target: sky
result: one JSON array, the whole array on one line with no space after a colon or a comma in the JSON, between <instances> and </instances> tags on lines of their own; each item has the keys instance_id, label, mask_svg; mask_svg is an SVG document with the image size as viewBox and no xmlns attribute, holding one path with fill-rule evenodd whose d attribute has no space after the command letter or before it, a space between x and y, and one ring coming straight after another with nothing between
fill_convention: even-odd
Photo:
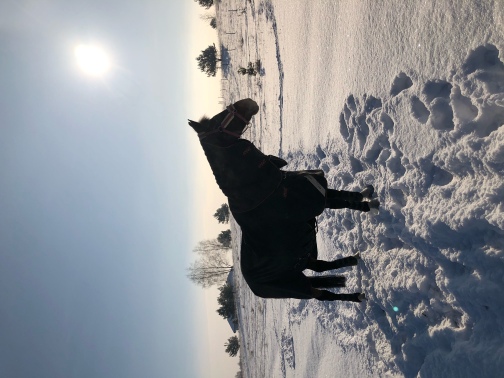
<instances>
[{"instance_id":1,"label":"sky","mask_svg":"<svg viewBox=\"0 0 504 378\"><path fill-rule=\"evenodd\" d=\"M190 44L196 4L178 1L122 1L6 0L0 5L0 377L199 377L209 362L205 350L211 341L212 318L208 318L208 297L186 278L186 268L193 257L190 252L197 241L216 232L210 220L198 216L205 207L215 210L222 198L215 194L214 182L201 189L208 177L186 119L212 113L217 107L216 78L195 94L199 78ZM74 53L75 46L82 43L99 43L112 57L112 69L102 77L91 77L78 70ZM203 334L208 340L201 345Z\"/></svg>"}]
</instances>

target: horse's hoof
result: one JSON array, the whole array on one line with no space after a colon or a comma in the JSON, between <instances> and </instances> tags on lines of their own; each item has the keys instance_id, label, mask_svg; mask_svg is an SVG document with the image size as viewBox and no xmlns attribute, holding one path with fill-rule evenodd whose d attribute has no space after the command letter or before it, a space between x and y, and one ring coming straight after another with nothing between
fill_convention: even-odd
<instances>
[{"instance_id":1,"label":"horse's hoof","mask_svg":"<svg viewBox=\"0 0 504 378\"><path fill-rule=\"evenodd\" d=\"M360 293L357 298L359 298L357 299L361 302L368 300L367 299L364 293Z\"/></svg>"},{"instance_id":2,"label":"horse's hoof","mask_svg":"<svg viewBox=\"0 0 504 378\"><path fill-rule=\"evenodd\" d=\"M369 184L360 192L362 195L364 200L365 199L371 199L375 191L373 186Z\"/></svg>"},{"instance_id":3,"label":"horse's hoof","mask_svg":"<svg viewBox=\"0 0 504 378\"><path fill-rule=\"evenodd\" d=\"M360 252L358 252L354 255L353 256L354 258L358 260L360 260L361 259Z\"/></svg>"}]
</instances>

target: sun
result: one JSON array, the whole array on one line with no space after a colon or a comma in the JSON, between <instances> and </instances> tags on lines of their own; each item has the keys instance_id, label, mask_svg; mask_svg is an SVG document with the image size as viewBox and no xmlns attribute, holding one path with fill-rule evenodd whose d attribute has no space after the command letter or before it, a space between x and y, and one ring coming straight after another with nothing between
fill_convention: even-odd
<instances>
[{"instance_id":1,"label":"sun","mask_svg":"<svg viewBox=\"0 0 504 378\"><path fill-rule=\"evenodd\" d=\"M98 45L86 44L80 44L75 47L74 52L78 66L82 72L88 75L99 77L104 75L111 70L112 62L110 56L105 49Z\"/></svg>"}]
</instances>

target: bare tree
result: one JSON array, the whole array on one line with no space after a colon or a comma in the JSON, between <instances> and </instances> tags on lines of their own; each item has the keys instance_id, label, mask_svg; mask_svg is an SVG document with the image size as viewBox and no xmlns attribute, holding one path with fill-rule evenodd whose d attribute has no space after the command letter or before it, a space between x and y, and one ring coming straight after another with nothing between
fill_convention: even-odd
<instances>
[{"instance_id":1,"label":"bare tree","mask_svg":"<svg viewBox=\"0 0 504 378\"><path fill-rule=\"evenodd\" d=\"M204 240L199 242L195 248L192 251L201 255L213 252L219 252L223 253L227 252L230 248L230 246L227 246L223 244L217 239L211 239L207 240Z\"/></svg>"},{"instance_id":2,"label":"bare tree","mask_svg":"<svg viewBox=\"0 0 504 378\"><path fill-rule=\"evenodd\" d=\"M232 267L228 260L227 253L228 249L223 247L224 246L216 240L201 241L193 251L199 255L197 260L192 263L188 269L187 277L196 284L205 288L218 284L223 283Z\"/></svg>"},{"instance_id":3,"label":"bare tree","mask_svg":"<svg viewBox=\"0 0 504 378\"><path fill-rule=\"evenodd\" d=\"M204 288L207 288L211 286L216 285L225 281L227 275L233 266L226 261L224 261L205 256L192 263L188 270L188 278L196 284Z\"/></svg>"},{"instance_id":4,"label":"bare tree","mask_svg":"<svg viewBox=\"0 0 504 378\"><path fill-rule=\"evenodd\" d=\"M200 15L200 20L201 18L204 22L205 21L209 22L210 26L214 29L218 28L217 27L217 23L216 18L214 15L206 14L202 14L204 15Z\"/></svg>"}]
</instances>

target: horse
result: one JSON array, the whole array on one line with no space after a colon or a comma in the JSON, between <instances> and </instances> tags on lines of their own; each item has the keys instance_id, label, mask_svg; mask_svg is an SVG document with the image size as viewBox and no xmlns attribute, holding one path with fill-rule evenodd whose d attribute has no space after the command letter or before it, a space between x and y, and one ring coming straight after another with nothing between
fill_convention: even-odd
<instances>
[{"instance_id":1,"label":"horse","mask_svg":"<svg viewBox=\"0 0 504 378\"><path fill-rule=\"evenodd\" d=\"M302 272L307 269L317 272L322 272L358 264L359 254L332 261L318 260L316 237L317 227L316 218L325 208L336 209L346 208L366 212L379 207L379 201L372 199L374 188L368 184L361 193L328 189L323 170L287 171L281 169L289 163L279 157L265 154L242 136L251 119L259 110L257 103L249 97L236 102L211 118L203 116L198 122L189 120L189 125L197 132L200 142L218 185L228 200L230 210L242 233L240 264L243 276L252 292L257 296L265 298L279 298L316 299L323 301L345 301L360 302L365 299L364 293L337 294L325 289L345 286L345 277L332 275L324 276L307 276Z\"/></svg>"}]
</instances>

